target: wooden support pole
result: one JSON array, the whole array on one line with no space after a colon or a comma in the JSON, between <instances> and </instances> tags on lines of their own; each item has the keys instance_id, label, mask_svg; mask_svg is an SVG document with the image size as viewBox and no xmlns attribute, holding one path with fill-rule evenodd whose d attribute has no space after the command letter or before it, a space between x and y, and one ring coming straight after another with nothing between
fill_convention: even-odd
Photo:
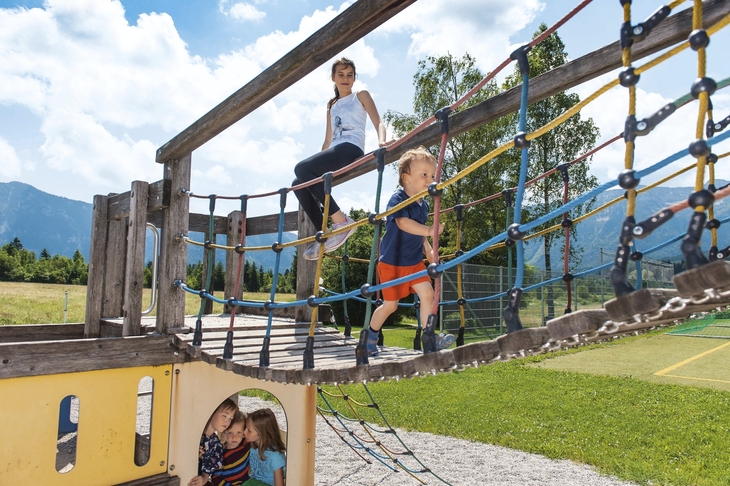
<instances>
[{"instance_id":1,"label":"wooden support pole","mask_svg":"<svg viewBox=\"0 0 730 486\"><path fill-rule=\"evenodd\" d=\"M232 297L238 299L242 298L243 290L244 275L242 270L240 278L237 282L236 277L240 255L233 251L226 251L226 263L224 293L224 298L228 299ZM227 240L226 246L235 246L241 243L243 239L243 225L246 214L239 211L233 211L228 215ZM227 304L224 312L230 313L232 311ZM239 292L235 293L237 283L239 284ZM238 312L242 311L239 307Z\"/></svg>"},{"instance_id":2,"label":"wooden support pole","mask_svg":"<svg viewBox=\"0 0 730 486\"><path fill-rule=\"evenodd\" d=\"M127 239L128 217L116 220L109 220L107 225L106 262L103 287L102 318L115 318L123 316L125 266L127 251Z\"/></svg>"},{"instance_id":3,"label":"wooden support pole","mask_svg":"<svg viewBox=\"0 0 730 486\"><path fill-rule=\"evenodd\" d=\"M185 282L188 246L179 238L182 234L187 235L188 231L189 196L180 193L180 189L189 189L191 174L191 154L187 154L180 159L166 162L164 166L164 178L171 180L171 194L170 207L162 210L160 258L158 276L158 288L159 294L157 310L156 331L161 334L165 334L168 328L179 328L184 326L185 302L185 292L174 285L176 279Z\"/></svg>"},{"instance_id":4,"label":"wooden support pole","mask_svg":"<svg viewBox=\"0 0 730 486\"><path fill-rule=\"evenodd\" d=\"M313 284L319 284L313 282L315 277L316 269L316 261L308 261L301 257L309 244L297 245L297 271L296 292L297 300L306 300L313 292ZM299 223L298 237L299 239L314 235L318 231L300 206L298 215ZM306 305L296 308L296 322L310 322L312 309Z\"/></svg>"},{"instance_id":5,"label":"wooden support pole","mask_svg":"<svg viewBox=\"0 0 730 486\"><path fill-rule=\"evenodd\" d=\"M131 186L130 199L130 212L127 237L126 267L124 285L124 305L123 336L133 336L140 335L144 276L144 263L146 228L148 196L148 183L144 181L133 181Z\"/></svg>"},{"instance_id":6,"label":"wooden support pole","mask_svg":"<svg viewBox=\"0 0 730 486\"><path fill-rule=\"evenodd\" d=\"M87 293L84 336L88 338L98 337L100 332L100 320L101 316L104 274L106 261L107 225L107 210L108 196L96 195L94 199L92 214L92 236L91 241L87 285Z\"/></svg>"}]
</instances>

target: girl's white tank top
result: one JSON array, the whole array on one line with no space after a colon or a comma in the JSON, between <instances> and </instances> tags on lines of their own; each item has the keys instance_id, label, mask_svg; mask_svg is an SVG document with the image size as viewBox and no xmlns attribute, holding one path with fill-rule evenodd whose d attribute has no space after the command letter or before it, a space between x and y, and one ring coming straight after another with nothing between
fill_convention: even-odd
<instances>
[{"instance_id":1,"label":"girl's white tank top","mask_svg":"<svg viewBox=\"0 0 730 486\"><path fill-rule=\"evenodd\" d=\"M365 128L367 113L359 100L357 96L357 92L353 92L349 95L337 100L330 110L331 123L332 129L332 140L330 147L346 142L352 143L360 148L364 153L365 137Z\"/></svg>"}]
</instances>

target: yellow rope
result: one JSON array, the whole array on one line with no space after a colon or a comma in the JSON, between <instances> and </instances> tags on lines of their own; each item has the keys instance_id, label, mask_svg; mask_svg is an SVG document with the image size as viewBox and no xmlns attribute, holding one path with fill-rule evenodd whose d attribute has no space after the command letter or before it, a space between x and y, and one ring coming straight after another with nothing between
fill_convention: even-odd
<instances>
[{"instance_id":1,"label":"yellow rope","mask_svg":"<svg viewBox=\"0 0 730 486\"><path fill-rule=\"evenodd\" d=\"M321 274L325 244L320 244L319 251L313 287L313 296L316 297L319 295L319 281ZM330 203L331 198L330 194L325 194L325 197L323 211L323 215L322 232L326 231L329 217ZM313 338L315 330L318 314L318 306L314 306L312 310L309 333L308 336Z\"/></svg>"},{"instance_id":2,"label":"yellow rope","mask_svg":"<svg viewBox=\"0 0 730 486\"><path fill-rule=\"evenodd\" d=\"M673 10L679 5L685 1L686 0L675 0L667 5L671 10Z\"/></svg>"},{"instance_id":3,"label":"yellow rope","mask_svg":"<svg viewBox=\"0 0 730 486\"><path fill-rule=\"evenodd\" d=\"M730 156L730 152L727 152L723 154L718 156L718 160L726 157Z\"/></svg>"}]
</instances>

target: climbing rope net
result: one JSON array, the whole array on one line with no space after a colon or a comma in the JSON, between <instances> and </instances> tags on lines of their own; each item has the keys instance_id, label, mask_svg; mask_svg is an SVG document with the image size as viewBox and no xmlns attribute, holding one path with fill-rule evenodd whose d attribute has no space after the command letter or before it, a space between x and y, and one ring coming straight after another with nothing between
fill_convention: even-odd
<instances>
[{"instance_id":1,"label":"climbing rope net","mask_svg":"<svg viewBox=\"0 0 730 486\"><path fill-rule=\"evenodd\" d=\"M470 302L507 298L503 318L509 335L524 330L518 313L523 292L561 281L565 283L569 303L573 279L609 268L616 299L629 298L638 291L627 279L627 262L633 259L639 266L642 257L679 241L687 269L692 270L726 258L730 247L719 249L717 230L724 221L714 218L713 202L730 195L730 187L716 188L715 183L715 164L730 153L716 155L711 151L713 146L730 137L730 131L722 133L730 122L730 115L716 123L713 118L711 95L730 84L730 77L717 82L706 75L706 51L711 36L730 23L730 14L708 28L703 28L703 2L694 0L692 7L692 31L688 39L642 65L633 66L632 45L648 36L683 0L676 0L661 7L643 22L632 24L631 0L619 0L623 8L620 42L623 67L617 77L543 126L527 132L527 120L530 80L529 52L592 1L584 0L556 24L514 52L459 100L441 109L399 140L359 159L348 166L299 185L261 194L233 196L201 196L183 188L181 193L190 197L209 198L210 228L208 234L213 235L213 218L217 199L240 200L243 218L241 244L231 246L195 241L186 235L179 235L186 243L204 247L209 260L205 289L191 289L182 281L174 282L179 288L202 297L193 342L195 347L202 344L202 319L205 299L228 305L232 309L238 306L261 307L268 311L267 327L260 354L259 367L268 367L270 339L274 309L307 305L312 307L311 323L303 356L303 370L315 369L313 347L318 305L354 299L367 303L363 329L368 326L374 296L383 289L425 276L435 279L435 297L427 323L418 323L414 347L428 353L436 352L436 315L440 305L459 305L461 318L457 347L464 345L464 306ZM513 62L517 63L522 81L517 132L513 139L497 147L448 179L442 180L443 165L449 133L449 116ZM276 291L283 249L316 241L322 243L329 237L364 225L374 225L374 235L369 259L357 259L342 257L344 287L344 263L361 261L368 263L367 282L355 290L321 296L318 284L309 299L290 302L277 302ZM439 249L438 223L444 213L454 212L456 217L456 251L418 273L391 281L372 284L382 225L387 217L425 196L434 198L433 227L433 249L436 256ZM574 160L565 162L531 180L527 180L528 153L532 142L580 112L586 106L619 85L629 90L629 106L623 132ZM441 140L435 181L428 188L386 211L379 210L386 152L408 143L414 136L435 123L440 126ZM570 231L572 226L626 199L626 215L619 232L619 242L613 262L573 274L569 267ZM688 48L697 52L697 79L691 83L690 93L659 108L653 115L640 120L636 118L637 88L641 75ZM378 175L374 211L367 217L336 229L327 229L333 179L356 169L371 161L375 162ZM520 151L520 167L517 185L481 199L449 208L441 208L441 192L512 148ZM634 168L635 147L639 138L647 135L669 116L696 99L698 108L696 129L689 147L641 169ZM516 253L516 269L513 283L507 292L466 300L462 292L461 264L481 253L505 246ZM316 235L281 244L287 193L320 183L325 186L324 223ZM617 180L609 181L569 201L570 169L621 138L624 142L624 168ZM524 241L562 230L565 235L562 275L524 288ZM461 250L464 210L503 197L513 209L511 221L506 230L467 250ZM280 203L277 242L270 246L245 246L245 216L249 199L277 196ZM694 191L686 201L680 201L637 223L635 213L639 195L691 170L696 174ZM241 276L245 252L272 251L276 254L270 298L265 302L242 299ZM563 185L562 206L530 221L523 221L525 191L533 184L556 173L561 174ZM235 297L221 300L210 293L213 253L216 249L238 254ZM635 240L645 238L680 211L688 208L693 211L687 232L641 252L636 249ZM613 199L600 207L571 219L570 212L617 185L626 191L625 197ZM439 301L440 274L455 266L457 271L458 298L454 301ZM688 155L694 156L695 162L652 184L639 188L639 181ZM369 364L365 343L367 333L361 333L355 354L356 365ZM233 355L233 327L236 313L232 311L223 357L230 360ZM699 246L704 228L711 232L711 248L706 256ZM323 270L324 245L320 245L314 280L318 283ZM609 333L634 328L611 323L607 328L604 317L600 332ZM553 349L570 343L570 339L553 339L551 343L542 343L542 348ZM522 354L535 346L518 340L512 352ZM662 309L674 311L688 304L675 298ZM556 218L562 218L560 223L541 230L536 230ZM583 340L595 338L596 329L590 328ZM569 314L573 311L568 303L564 313ZM348 318L346 336L351 332Z\"/></svg>"}]
</instances>

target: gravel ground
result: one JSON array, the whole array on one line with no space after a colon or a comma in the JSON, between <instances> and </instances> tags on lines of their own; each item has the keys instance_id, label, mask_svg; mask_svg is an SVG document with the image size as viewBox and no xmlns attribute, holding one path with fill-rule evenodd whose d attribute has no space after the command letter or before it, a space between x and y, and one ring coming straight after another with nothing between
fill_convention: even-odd
<instances>
[{"instance_id":1,"label":"gravel ground","mask_svg":"<svg viewBox=\"0 0 730 486\"><path fill-rule=\"evenodd\" d=\"M504 485L539 486L615 486L636 484L600 475L593 468L566 460L553 460L540 456L497 446L425 433L398 430L397 434L423 464L441 478L444 482L429 474L416 475L427 484L442 484L478 486ZM413 486L421 483L402 469L395 471L364 453L373 463L368 464L346 445L323 419L318 415L315 466L315 486L369 486L373 485L404 486ZM249 411L264 407L272 408L276 413L281 427L284 428L285 421L283 412L277 405L254 398L240 397L240 406L243 411ZM377 439L399 451L404 449L392 436L378 434ZM403 461L408 467L415 470L418 464L404 455Z\"/></svg>"},{"instance_id":2,"label":"gravel ground","mask_svg":"<svg viewBox=\"0 0 730 486\"><path fill-rule=\"evenodd\" d=\"M398 430L397 435L413 452L423 465L431 470L433 474L423 473L415 475L427 484L443 484L477 486L508 485L533 486L615 486L636 484L600 475L591 467L566 460L552 460L542 456L492 445L425 433ZM371 462L364 460L339 437L335 431L318 414L315 465L315 486L368 486L377 485L400 486L414 486L422 483L400 468L391 468L392 461L381 462L362 450L358 451ZM57 470L64 473L72 468L76 438L76 433L60 436L58 445ZM286 421L283 411L277 404L250 397L239 397L239 404L244 413L268 406L275 412L281 428L286 430ZM391 451L397 452L406 450L392 434L373 434ZM396 456L411 470L420 470L421 466L411 456ZM141 405L138 415L149 416L149 406ZM73 404L71 412L72 420L77 421L78 408ZM360 429L355 432L361 436L367 434ZM375 447L376 452L383 454L379 448Z\"/></svg>"}]
</instances>

